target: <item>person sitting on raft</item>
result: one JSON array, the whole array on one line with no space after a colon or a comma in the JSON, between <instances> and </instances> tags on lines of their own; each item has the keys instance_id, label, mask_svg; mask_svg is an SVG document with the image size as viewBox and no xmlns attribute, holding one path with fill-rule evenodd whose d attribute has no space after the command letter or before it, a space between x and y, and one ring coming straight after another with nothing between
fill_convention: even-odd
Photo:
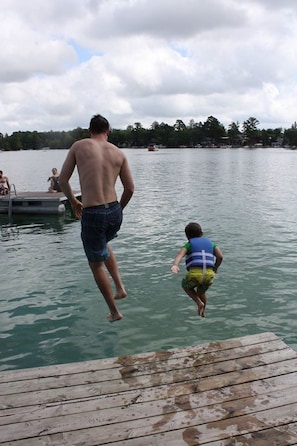
<instances>
[{"instance_id":1,"label":"person sitting on raft","mask_svg":"<svg viewBox=\"0 0 297 446\"><path fill-rule=\"evenodd\" d=\"M59 183L59 174L56 168L54 168L53 167L52 172L53 175L48 178L48 182L49 180L51 182L48 191L52 193L61 192L60 186Z\"/></svg>"},{"instance_id":2,"label":"person sitting on raft","mask_svg":"<svg viewBox=\"0 0 297 446\"><path fill-rule=\"evenodd\" d=\"M0 170L0 195L6 195L9 193L10 189L10 183L8 177L4 175L2 170Z\"/></svg>"}]
</instances>

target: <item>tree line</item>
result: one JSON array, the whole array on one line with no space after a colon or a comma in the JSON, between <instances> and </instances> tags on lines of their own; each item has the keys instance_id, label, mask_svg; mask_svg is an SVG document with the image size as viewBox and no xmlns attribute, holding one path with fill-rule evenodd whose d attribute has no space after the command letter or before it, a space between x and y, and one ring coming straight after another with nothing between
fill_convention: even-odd
<instances>
[{"instance_id":1,"label":"tree line","mask_svg":"<svg viewBox=\"0 0 297 446\"><path fill-rule=\"evenodd\" d=\"M139 121L124 129L113 129L108 140L120 147L145 147L151 144L167 147L224 147L229 146L236 147L249 146L278 147L285 146L293 148L297 147L297 125L295 121L289 129L276 128L272 129L259 129L260 122L254 117L249 118L241 124L237 122L232 122L227 129L214 116L209 116L206 121L197 123L192 118L187 126L181 119L177 119L174 125L169 125L163 122L154 121L148 129L144 128ZM6 151L52 149L67 149L77 140L88 137L88 130L79 127L69 131L50 131L46 132L28 131L22 131L14 132L10 135L0 133L0 150Z\"/></svg>"}]
</instances>

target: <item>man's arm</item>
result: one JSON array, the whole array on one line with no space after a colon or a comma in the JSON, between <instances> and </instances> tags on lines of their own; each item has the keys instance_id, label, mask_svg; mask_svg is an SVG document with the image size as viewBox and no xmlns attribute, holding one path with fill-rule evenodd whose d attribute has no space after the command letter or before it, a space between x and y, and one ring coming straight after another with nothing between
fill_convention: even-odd
<instances>
[{"instance_id":1,"label":"man's arm","mask_svg":"<svg viewBox=\"0 0 297 446\"><path fill-rule=\"evenodd\" d=\"M128 162L125 156L121 169L121 170L119 175L123 186L123 192L120 199L120 205L123 210L130 200L134 192L134 184L132 176Z\"/></svg>"},{"instance_id":2,"label":"man's arm","mask_svg":"<svg viewBox=\"0 0 297 446\"><path fill-rule=\"evenodd\" d=\"M74 195L71 187L69 181L75 168L76 164L75 156L72 149L70 149L62 167L62 169L59 178L59 184L62 191L68 199L72 207L74 213L76 217L80 219L82 215L82 204Z\"/></svg>"}]
</instances>

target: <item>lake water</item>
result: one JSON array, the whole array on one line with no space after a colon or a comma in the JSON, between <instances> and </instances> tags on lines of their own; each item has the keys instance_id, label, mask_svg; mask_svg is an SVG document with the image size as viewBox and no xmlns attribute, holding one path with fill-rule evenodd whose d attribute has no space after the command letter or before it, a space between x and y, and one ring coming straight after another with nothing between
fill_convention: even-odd
<instances>
[{"instance_id":1,"label":"lake water","mask_svg":"<svg viewBox=\"0 0 297 446\"><path fill-rule=\"evenodd\" d=\"M111 324L106 319L107 307L94 282L83 251L80 238L80 222L75 220L69 211L63 217L13 216L10 222L5 214L0 217L0 250L2 265L0 272L1 291L0 322L0 370L31 367L104 358L197 344L270 331L281 337L290 346L297 350L296 315L297 263L296 250L297 246L296 227L297 216L296 193L297 152L283 149L162 149L157 152L127 148L126 153L130 163L136 186L135 194L124 212L124 221L119 236L112 244L128 294L128 298L119 302L119 307L124 316L122 321ZM177 251L185 241L184 226L190 221L200 222L205 234L217 242L224 254L224 261L213 285L208 292L207 315L205 319L198 317L193 303L184 293L180 285L184 270L183 264L179 275L171 275L170 268ZM53 166L60 170L67 151L22 151L0 153L0 167L15 185L17 191L32 190L48 190L47 180ZM80 186L76 172L71 183L75 190Z\"/></svg>"}]
</instances>

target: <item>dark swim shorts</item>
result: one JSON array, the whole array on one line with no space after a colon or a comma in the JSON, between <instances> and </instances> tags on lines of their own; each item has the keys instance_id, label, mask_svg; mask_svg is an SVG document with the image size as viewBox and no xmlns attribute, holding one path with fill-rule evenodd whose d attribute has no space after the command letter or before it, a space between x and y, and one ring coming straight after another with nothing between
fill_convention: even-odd
<instances>
[{"instance_id":1,"label":"dark swim shorts","mask_svg":"<svg viewBox=\"0 0 297 446\"><path fill-rule=\"evenodd\" d=\"M83 210L81 222L81 237L86 256L89 262L101 262L107 259L109 255L107 247L107 243L111 240L116 237L121 225L123 216L120 204L116 201L105 205L94 206L85 208Z\"/></svg>"}]
</instances>

